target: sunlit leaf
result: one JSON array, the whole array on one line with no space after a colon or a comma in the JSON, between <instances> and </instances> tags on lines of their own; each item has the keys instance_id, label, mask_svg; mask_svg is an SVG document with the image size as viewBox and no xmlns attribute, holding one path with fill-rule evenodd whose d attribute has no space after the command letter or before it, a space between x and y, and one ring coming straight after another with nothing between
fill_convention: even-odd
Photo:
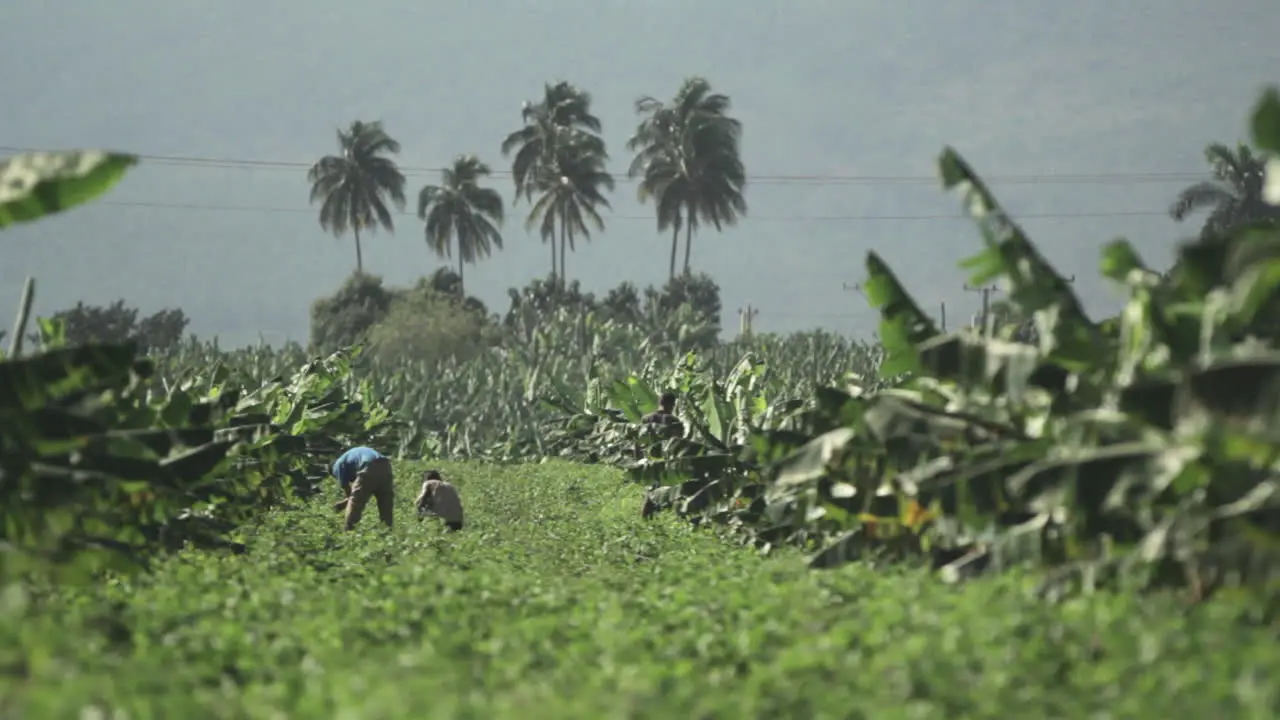
<instances>
[{"instance_id":1,"label":"sunlit leaf","mask_svg":"<svg viewBox=\"0 0 1280 720\"><path fill-rule=\"evenodd\" d=\"M1280 153L1280 88L1270 86L1262 95L1255 105L1251 119L1251 128L1255 144L1261 149L1274 153Z\"/></svg>"},{"instance_id":2,"label":"sunlit leaf","mask_svg":"<svg viewBox=\"0 0 1280 720\"><path fill-rule=\"evenodd\" d=\"M1142 277L1149 275L1150 271L1146 268L1136 251L1126 240L1117 239L1103 247L1100 268L1103 275L1118 283L1129 284L1133 282L1133 277L1136 272Z\"/></svg>"},{"instance_id":3,"label":"sunlit leaf","mask_svg":"<svg viewBox=\"0 0 1280 720\"><path fill-rule=\"evenodd\" d=\"M780 486L795 485L815 480L828 472L828 464L835 458L854 436L854 431L850 428L837 428L815 438L799 449L792 455L779 463L775 482Z\"/></svg>"},{"instance_id":4,"label":"sunlit leaf","mask_svg":"<svg viewBox=\"0 0 1280 720\"><path fill-rule=\"evenodd\" d=\"M93 150L66 152L48 152L21 154L0 160L0 228L20 222L27 222L80 205L104 193L119 181L128 169L138 161L137 156Z\"/></svg>"},{"instance_id":5,"label":"sunlit leaf","mask_svg":"<svg viewBox=\"0 0 1280 720\"><path fill-rule=\"evenodd\" d=\"M919 365L915 345L937 335L938 331L932 320L923 312L902 285L892 271L875 252L869 252L866 259L868 278L865 288L865 293L872 307L879 309L882 317L880 327L881 341L888 355L880 367L883 375L893 375L911 371Z\"/></svg>"}]
</instances>

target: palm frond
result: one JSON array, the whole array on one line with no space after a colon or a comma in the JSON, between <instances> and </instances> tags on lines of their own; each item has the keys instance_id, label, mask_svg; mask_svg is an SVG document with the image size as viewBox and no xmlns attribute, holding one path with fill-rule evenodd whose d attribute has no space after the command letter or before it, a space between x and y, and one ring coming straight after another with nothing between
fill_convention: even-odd
<instances>
[{"instance_id":1,"label":"palm frond","mask_svg":"<svg viewBox=\"0 0 1280 720\"><path fill-rule=\"evenodd\" d=\"M1195 184L1182 190L1169 208L1169 215L1176 221L1181 221L1190 215L1201 210L1214 208L1236 202L1236 196L1227 188L1220 184L1206 181Z\"/></svg>"}]
</instances>

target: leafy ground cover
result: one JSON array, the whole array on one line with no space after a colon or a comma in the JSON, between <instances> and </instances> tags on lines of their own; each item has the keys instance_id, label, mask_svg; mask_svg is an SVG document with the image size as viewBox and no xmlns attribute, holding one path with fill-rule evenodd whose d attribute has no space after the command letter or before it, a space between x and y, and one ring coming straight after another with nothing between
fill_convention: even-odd
<instances>
[{"instance_id":1,"label":"leafy ground cover","mask_svg":"<svg viewBox=\"0 0 1280 720\"><path fill-rule=\"evenodd\" d=\"M646 522L639 517L640 490L610 468L552 462L527 465L445 464L468 503L470 527L458 535L413 519L408 501L423 465L399 465L397 527L388 533L370 515L353 534L342 534L327 494L264 516L242 529L248 553L190 549L164 559L155 571L46 597L24 626L0 630L0 656L25 657L25 667L6 678L0 716L40 718L75 717L89 706L135 718L314 718L941 717L1273 717L1280 708L1276 685L1268 680L1278 658L1276 628L1253 604L1227 596L1190 608L1176 595L1095 594L1051 605L1032 596L1035 578L1012 573L954 588L921 571L873 569L858 563L816 573L785 551L765 558L667 514Z\"/></svg>"}]
</instances>

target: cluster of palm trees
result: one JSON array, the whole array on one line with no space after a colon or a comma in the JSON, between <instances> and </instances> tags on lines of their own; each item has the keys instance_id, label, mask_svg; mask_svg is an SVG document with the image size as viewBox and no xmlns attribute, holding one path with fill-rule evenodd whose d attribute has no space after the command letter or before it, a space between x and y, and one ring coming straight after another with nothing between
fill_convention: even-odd
<instances>
[{"instance_id":1,"label":"cluster of palm trees","mask_svg":"<svg viewBox=\"0 0 1280 720\"><path fill-rule=\"evenodd\" d=\"M664 103L646 95L635 103L640 122L626 146L634 155L627 174L638 181L639 201L653 204L658 232L671 232L670 278L676 277L680 233L685 232L684 273L690 272L691 245L697 229L708 224L719 230L734 223L748 211L744 196L746 173L739 152L742 124L728 114L731 101L699 76L685 80L671 101ZM607 194L615 189L614 178L605 167L609 159L599 119L591 112L591 95L564 81L545 85L541 101L525 103L521 111L522 125L500 143L503 157L510 157L514 191L513 206L523 200L530 204L525 226L550 247L552 277L566 278L566 254L606 226L601 211L611 209ZM350 231L355 239L358 273L363 271L360 233L395 229L390 207L405 210L405 178L391 157L401 149L378 122L357 121L338 133L339 155L324 156L308 171L312 203L320 201L320 226L340 237ZM481 184L493 170L475 155L462 155L441 172L440 183L421 188L416 214L424 222L426 243L439 257L452 259L456 252L458 272L503 248L504 200L499 192Z\"/></svg>"}]
</instances>

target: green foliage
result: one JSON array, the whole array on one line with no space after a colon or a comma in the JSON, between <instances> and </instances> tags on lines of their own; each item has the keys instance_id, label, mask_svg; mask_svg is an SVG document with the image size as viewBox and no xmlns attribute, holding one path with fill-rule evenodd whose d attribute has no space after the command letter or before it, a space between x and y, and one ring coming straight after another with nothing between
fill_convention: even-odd
<instances>
[{"instance_id":1,"label":"green foliage","mask_svg":"<svg viewBox=\"0 0 1280 720\"><path fill-rule=\"evenodd\" d=\"M1280 222L1280 172L1280 138L1274 128L1280 127L1280 95L1274 87L1264 92L1255 105L1251 119L1251 127L1255 144L1260 152L1242 143L1234 150L1216 142L1205 149L1206 159L1212 168L1214 181L1198 183L1182 191L1170 209L1171 216L1179 221L1200 209L1211 210L1200 233L1206 239L1252 226L1265 226Z\"/></svg>"},{"instance_id":2,"label":"green foliage","mask_svg":"<svg viewBox=\"0 0 1280 720\"><path fill-rule=\"evenodd\" d=\"M458 301L456 297L441 294L427 288L404 293L393 299L389 313L368 333L368 346L371 357L381 363L398 366L408 362L419 362L432 366L450 358L463 363L473 358L492 344L493 327L484 315Z\"/></svg>"},{"instance_id":3,"label":"green foliage","mask_svg":"<svg viewBox=\"0 0 1280 720\"><path fill-rule=\"evenodd\" d=\"M79 302L73 307L57 312L47 320L61 324L65 343L69 345L136 343L142 351L166 351L176 346L182 339L185 331L190 322L181 309L165 309L139 319L139 309L124 306L124 300L120 299L108 306L94 306Z\"/></svg>"},{"instance_id":4,"label":"green foliage","mask_svg":"<svg viewBox=\"0 0 1280 720\"><path fill-rule=\"evenodd\" d=\"M1259 98L1254 108L1251 118L1251 130L1256 144L1266 152L1275 153L1280 152L1280 89L1270 86Z\"/></svg>"},{"instance_id":5,"label":"green foliage","mask_svg":"<svg viewBox=\"0 0 1280 720\"><path fill-rule=\"evenodd\" d=\"M740 361L722 366L689 352L668 365L648 364L643 371L620 380L593 379L580 406L561 398L546 402L563 413L562 428L544 441L548 451L584 462L611 462L627 468L633 480L670 488L650 498L664 506L676 505L683 514L715 514L720 504L732 505L758 490L760 460L751 439L758 434L784 428L805 404L799 398L814 391L831 371L853 377L874 376L881 359L875 348L817 333L794 337L779 349L766 337L731 345ZM665 428L639 424L641 416L656 410L659 396L669 390L678 396L678 411L686 430L683 436L671 438ZM786 358L789 362L766 363L762 357ZM737 487L746 495L733 496Z\"/></svg>"},{"instance_id":6,"label":"green foliage","mask_svg":"<svg viewBox=\"0 0 1280 720\"><path fill-rule=\"evenodd\" d=\"M412 288L410 292L424 292L428 291L447 296L453 296L459 299L466 308L483 316L489 316L487 306L478 298L465 294L462 276L447 267L439 267L430 274L419 279Z\"/></svg>"},{"instance_id":7,"label":"green foliage","mask_svg":"<svg viewBox=\"0 0 1280 720\"><path fill-rule=\"evenodd\" d=\"M526 460L542 457L546 441L559 432L556 419L563 414L562 405L581 409L593 381L607 382L636 372L651 380L684 362L687 339L707 332L682 313L638 325L614 321L605 309L537 311L525 304L506 316L501 329L486 329L484 350L465 359L378 361L368 352L357 361L344 385L351 391L367 380L373 394L406 423L401 451L410 455ZM879 349L820 330L783 337L763 333L717 345L698 355L698 366L712 375L723 376L749 352L768 364L779 386L789 397L805 397L821 384L837 381L849 370L874 375ZM295 345L275 349L264 346L227 351L210 344L187 343L173 352L155 356L159 377L168 382L188 369L222 363L256 382L294 372L308 358L307 350Z\"/></svg>"},{"instance_id":8,"label":"green foliage","mask_svg":"<svg viewBox=\"0 0 1280 720\"><path fill-rule=\"evenodd\" d=\"M1261 223L1273 223L1280 219L1280 211L1264 197L1267 158L1243 143L1233 149L1219 143L1215 143L1206 148L1205 157L1212 170L1213 181L1199 182L1181 191L1169 211L1172 218L1180 221L1201 210L1210 211L1201 229L1203 239L1210 239L1250 225Z\"/></svg>"},{"instance_id":9,"label":"green foliage","mask_svg":"<svg viewBox=\"0 0 1280 720\"><path fill-rule=\"evenodd\" d=\"M394 296L393 292L384 287L380 277L356 272L348 278L333 296L317 299L311 306L311 345L322 351L330 351L363 343L367 338L367 333L389 313Z\"/></svg>"},{"instance_id":10,"label":"green foliage","mask_svg":"<svg viewBox=\"0 0 1280 720\"><path fill-rule=\"evenodd\" d=\"M563 282L552 276L546 279L536 278L522 289L509 288L510 307L504 318L504 324L510 327L527 317L554 313L562 309L577 313L585 313L596 309L595 296L591 293L584 293L578 280ZM634 310L624 303L624 312L638 312L638 304Z\"/></svg>"},{"instance_id":11,"label":"green foliage","mask_svg":"<svg viewBox=\"0 0 1280 720\"><path fill-rule=\"evenodd\" d=\"M604 318L624 324L638 324L642 318L642 313L639 288L629 281L624 281L617 286L609 290L605 297L601 299L597 307L597 312Z\"/></svg>"},{"instance_id":12,"label":"green foliage","mask_svg":"<svg viewBox=\"0 0 1280 720\"><path fill-rule=\"evenodd\" d=\"M369 342L379 324L387 320L402 299L410 305L421 305L428 296L443 301L448 298L467 312L468 318L475 316L487 321L487 308L479 299L464 295L461 276L447 268L439 268L430 275L422 278L410 288L387 288L380 277L359 273L351 275L332 296L317 299L311 307L311 346L319 351L328 352ZM385 343L392 335L409 333L402 310L394 328L382 330L381 335ZM395 345L408 349L407 338L396 341ZM418 344L430 341L423 337Z\"/></svg>"},{"instance_id":13,"label":"green foliage","mask_svg":"<svg viewBox=\"0 0 1280 720\"><path fill-rule=\"evenodd\" d=\"M613 449L598 455L630 467L634 477L657 484L649 502L737 527L758 545L797 544L812 550L811 565L826 568L855 558L924 556L951 578L1032 561L1052 567L1046 591L1118 581L1144 587L1179 584L1201 597L1231 583L1265 589L1280 577L1280 470L1274 408L1280 407L1280 364L1267 315L1280 287L1280 230L1256 227L1183 245L1176 269L1165 277L1146 268L1125 240L1114 241L1103 250L1101 271L1129 294L1123 313L1106 323L1091 320L1070 288L959 155L948 148L938 160L943 185L959 193L982 233L985 250L964 262L974 285L1003 281L1012 310L1034 323L1034 342L1014 342L970 329L944 336L874 251L867 256L867 297L882 312L881 337L886 355L873 385L866 374L820 389L799 409L793 396L764 392L750 359L722 381L682 382L689 436L631 449L649 430L634 426L636 412L658 386L636 398L637 378L609 385L565 426L567 436ZM1260 145L1271 133L1266 101L1255 117Z\"/></svg>"},{"instance_id":14,"label":"green foliage","mask_svg":"<svg viewBox=\"0 0 1280 720\"><path fill-rule=\"evenodd\" d=\"M349 372L349 361L340 354L311 361L290 377L279 378L260 387L248 387L225 366L192 373L160 392L152 384L152 363L137 359L132 345L91 345L78 348L53 349L0 364L5 390L0 397L0 415L3 419L3 473L4 552L0 554L0 581L38 576L45 570L93 575L93 571L141 562L155 549L175 549L187 542L225 545L226 533L256 513L282 504L298 492L308 496L327 473L327 463L347 445L383 441L393 425L386 410L360 396L349 396L341 389L341 378Z\"/></svg>"},{"instance_id":15,"label":"green foliage","mask_svg":"<svg viewBox=\"0 0 1280 720\"><path fill-rule=\"evenodd\" d=\"M625 282L610 290L601 301L592 294L583 292L578 281L561 282L554 278L533 280L524 288L507 290L512 303L502 322L507 329L534 322L537 317L565 310L573 314L593 314L597 319L635 327L647 337L650 346L671 344L679 352L708 350L718 344L721 327L720 288L709 275L681 275L658 288L647 286L642 293L631 283Z\"/></svg>"},{"instance_id":16,"label":"green foliage","mask_svg":"<svg viewBox=\"0 0 1280 720\"><path fill-rule=\"evenodd\" d=\"M690 321L706 329L699 337L691 337L681 349L703 351L716 344L721 328L721 311L720 288L710 276L704 273L692 274L687 272L669 280L660 290L650 287L645 290L648 314L652 316L665 317L679 313L687 305Z\"/></svg>"},{"instance_id":17,"label":"green foliage","mask_svg":"<svg viewBox=\"0 0 1280 720\"><path fill-rule=\"evenodd\" d=\"M114 186L137 160L134 155L92 151L20 154L0 161L0 229L18 222L26 222L66 210L92 200Z\"/></svg>"},{"instance_id":18,"label":"green foliage","mask_svg":"<svg viewBox=\"0 0 1280 720\"><path fill-rule=\"evenodd\" d=\"M1266 167L1266 180L1263 193L1264 200L1272 205L1280 206L1280 89L1272 88L1268 89L1259 100L1255 107L1251 121L1251 126L1255 142L1269 155Z\"/></svg>"},{"instance_id":19,"label":"green foliage","mask_svg":"<svg viewBox=\"0 0 1280 720\"><path fill-rule=\"evenodd\" d=\"M325 497L288 512L266 514L243 531L248 552L239 556L191 549L158 563L153 573L122 578L44 598L22 625L0 623L0 713L6 717L257 718L649 718L1146 717L1251 718L1272 716L1276 637L1268 616L1231 597L1189 614L1176 598L1102 594L1054 608L1028 597L1029 580L1016 574L960 588L945 587L918 571L877 572L861 564L812 574L790 552L762 559L667 517L644 523L637 514L639 489L622 486L615 471L551 462L506 468L480 463L438 465L459 487L473 525L459 534L414 521L409 504L398 504L396 528L389 533L374 522L343 535ZM410 496L425 463L396 463L397 493Z\"/></svg>"},{"instance_id":20,"label":"green foliage","mask_svg":"<svg viewBox=\"0 0 1280 720\"><path fill-rule=\"evenodd\" d=\"M35 288L29 279L16 326L11 356L0 362L0 589L20 580L38 587L49 581L81 580L146 562L155 552L194 544L235 547L226 534L254 514L281 504L300 490L308 494L325 474L328 459L344 446L358 442L386 440L395 427L387 411L368 399L367 383L356 393L346 393L340 383L350 372L350 362L342 354L311 360L289 377L276 377L261 385L246 385L242 375L222 365L189 368L157 381L154 361L138 356L137 336L147 337L145 325L119 303L96 314L83 307L40 324L41 353L22 355L19 350ZM9 168L43 169L44 175L27 183L28 198L11 194L4 212L23 220L62 209L104 190L132 161L129 157L83 153L12 161ZM153 326L186 325L163 313L150 319Z\"/></svg>"}]
</instances>

